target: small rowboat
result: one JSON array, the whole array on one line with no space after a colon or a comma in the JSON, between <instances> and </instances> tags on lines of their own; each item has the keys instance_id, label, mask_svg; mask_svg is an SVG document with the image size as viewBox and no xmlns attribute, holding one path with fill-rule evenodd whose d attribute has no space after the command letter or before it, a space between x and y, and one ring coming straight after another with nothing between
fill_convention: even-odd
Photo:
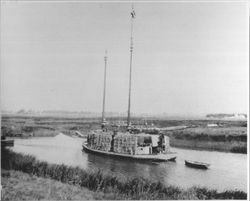
<instances>
[{"instance_id":1,"label":"small rowboat","mask_svg":"<svg viewBox=\"0 0 250 201\"><path fill-rule=\"evenodd\" d=\"M152 162L153 165L160 165L160 163L158 162Z\"/></svg>"},{"instance_id":2,"label":"small rowboat","mask_svg":"<svg viewBox=\"0 0 250 201\"><path fill-rule=\"evenodd\" d=\"M208 169L208 168L210 165L211 164L205 163L194 161L189 161L185 160L185 165L193 168L204 169Z\"/></svg>"}]
</instances>

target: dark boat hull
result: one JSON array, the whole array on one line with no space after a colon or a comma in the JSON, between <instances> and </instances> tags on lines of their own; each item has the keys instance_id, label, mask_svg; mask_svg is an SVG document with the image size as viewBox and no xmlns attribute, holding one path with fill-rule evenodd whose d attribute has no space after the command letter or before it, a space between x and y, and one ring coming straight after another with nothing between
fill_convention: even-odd
<instances>
[{"instance_id":1,"label":"dark boat hull","mask_svg":"<svg viewBox=\"0 0 250 201\"><path fill-rule=\"evenodd\" d=\"M4 147L13 147L14 145L14 140L1 140L1 145L2 149Z\"/></svg>"},{"instance_id":2,"label":"dark boat hull","mask_svg":"<svg viewBox=\"0 0 250 201\"><path fill-rule=\"evenodd\" d=\"M189 167L200 169L208 169L209 165L210 164L204 164L198 163L187 161L185 159L185 165Z\"/></svg>"},{"instance_id":3,"label":"dark boat hull","mask_svg":"<svg viewBox=\"0 0 250 201\"><path fill-rule=\"evenodd\" d=\"M118 158L123 159L135 160L139 161L154 162L162 162L171 161L175 161L176 157L176 154L172 153L168 154L165 154L164 157L159 157L152 155L146 155L148 156L142 155L133 155L123 154L111 152L102 151L89 148L86 144L83 144L83 150L89 153L95 153L93 154L103 155L105 156Z\"/></svg>"}]
</instances>

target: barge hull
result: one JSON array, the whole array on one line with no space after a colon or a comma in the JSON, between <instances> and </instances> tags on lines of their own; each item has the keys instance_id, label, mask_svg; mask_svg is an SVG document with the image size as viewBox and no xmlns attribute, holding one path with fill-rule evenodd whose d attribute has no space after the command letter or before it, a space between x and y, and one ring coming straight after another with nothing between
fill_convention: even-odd
<instances>
[{"instance_id":1,"label":"barge hull","mask_svg":"<svg viewBox=\"0 0 250 201\"><path fill-rule=\"evenodd\" d=\"M174 153L163 154L157 155L132 155L117 153L113 152L109 152L98 150L93 149L89 148L86 144L83 144L83 150L87 152L101 155L105 155L111 157L121 158L131 159L139 161L159 162L174 161L175 161L176 157L176 154Z\"/></svg>"}]
</instances>

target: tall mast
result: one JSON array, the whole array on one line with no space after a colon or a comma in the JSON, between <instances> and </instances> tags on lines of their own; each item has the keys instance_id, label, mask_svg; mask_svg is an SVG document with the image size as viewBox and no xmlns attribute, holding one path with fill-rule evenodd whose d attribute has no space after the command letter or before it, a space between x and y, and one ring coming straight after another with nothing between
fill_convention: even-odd
<instances>
[{"instance_id":1,"label":"tall mast","mask_svg":"<svg viewBox=\"0 0 250 201\"><path fill-rule=\"evenodd\" d=\"M102 113L102 126L104 129L105 123L105 105L106 89L106 76L107 60L107 49L105 52L104 61L105 65L104 72L104 81L103 96L103 106L102 110L103 108Z\"/></svg>"},{"instance_id":2,"label":"tall mast","mask_svg":"<svg viewBox=\"0 0 250 201\"><path fill-rule=\"evenodd\" d=\"M128 111L127 124L127 128L130 129L131 122L130 119L130 114L131 98L131 87L132 71L132 62L133 46L133 21L135 17L135 12L132 4L131 19L131 29L130 46L130 67L129 84L129 90L128 107Z\"/></svg>"}]
</instances>

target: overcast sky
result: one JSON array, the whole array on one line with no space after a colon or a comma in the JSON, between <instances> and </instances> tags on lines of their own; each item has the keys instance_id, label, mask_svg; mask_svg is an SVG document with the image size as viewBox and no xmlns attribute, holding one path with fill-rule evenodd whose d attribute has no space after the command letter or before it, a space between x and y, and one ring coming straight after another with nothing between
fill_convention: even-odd
<instances>
[{"instance_id":1,"label":"overcast sky","mask_svg":"<svg viewBox=\"0 0 250 201\"><path fill-rule=\"evenodd\" d=\"M106 110L116 112L127 112L129 70L130 18L131 3L125 3L35 2L15 2L1 2L1 104L2 110L17 110L21 109L48 110L89 111L101 112L102 106L103 75L104 71L104 51L108 51ZM235 2L205 2L134 3L136 15L134 26L134 53L132 83L132 101L131 112L136 113L144 113L193 114L247 112L248 98L248 8L247 1Z\"/></svg>"}]
</instances>

